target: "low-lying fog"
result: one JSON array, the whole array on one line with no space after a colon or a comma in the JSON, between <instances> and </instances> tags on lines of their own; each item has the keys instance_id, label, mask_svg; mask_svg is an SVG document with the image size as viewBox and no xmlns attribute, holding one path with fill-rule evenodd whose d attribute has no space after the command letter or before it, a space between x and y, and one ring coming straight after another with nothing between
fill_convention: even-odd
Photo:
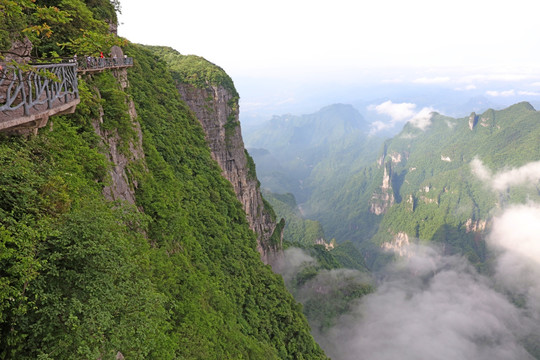
<instances>
[{"instance_id":1,"label":"low-lying fog","mask_svg":"<svg viewBox=\"0 0 540 360\"><path fill-rule=\"evenodd\" d=\"M540 205L533 203L508 206L493 217L486 241L493 257L491 276L481 275L462 256L444 256L438 248L415 245L409 247L405 256L376 275L376 291L356 301L349 312L338 318L335 325L322 333L313 333L316 339L330 357L335 360L370 359L384 360L405 359L467 359L482 360L533 359L530 353L539 352L540 340ZM508 186L520 185L519 177L525 182L530 180L531 171L536 173L536 163L493 175L484 169L478 159L472 163L473 171L494 190L502 190L501 179L508 179ZM300 250L295 248L286 250L284 261L277 267L287 281L304 266L314 260ZM333 270L334 281L340 281L339 271L346 271L348 277L355 273L351 270ZM360 281L365 281L365 275L357 272ZM329 277L328 272L322 272L319 276ZM328 281L320 277L312 281Z\"/></svg>"}]
</instances>

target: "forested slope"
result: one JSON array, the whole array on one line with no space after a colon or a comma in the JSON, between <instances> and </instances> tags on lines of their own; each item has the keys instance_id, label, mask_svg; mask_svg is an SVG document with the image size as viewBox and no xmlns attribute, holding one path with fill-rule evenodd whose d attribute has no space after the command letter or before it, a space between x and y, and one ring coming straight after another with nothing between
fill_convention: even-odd
<instances>
[{"instance_id":1,"label":"forested slope","mask_svg":"<svg viewBox=\"0 0 540 360\"><path fill-rule=\"evenodd\" d=\"M327 234L341 240L350 240L368 247L372 244L396 249L412 241L440 242L448 252L464 252L474 264L486 261L486 251L481 236L494 212L510 203L520 203L528 199L533 200L538 197L537 182L521 182L522 186L496 189L478 174L478 168L482 167L490 175L519 168L540 159L540 147L537 140L540 132L540 115L529 103L520 103L499 111L489 110L481 114L472 113L469 117L457 119L433 113L428 127L420 129L409 123L399 135L385 142L377 162L353 175L334 197L326 199L331 206L340 209L339 213L329 213L328 217L320 219Z\"/></svg>"},{"instance_id":2,"label":"forested slope","mask_svg":"<svg viewBox=\"0 0 540 360\"><path fill-rule=\"evenodd\" d=\"M180 98L165 62L141 46L129 44L123 50L136 61L128 71L129 87L124 91L118 74L109 72L81 77L79 81L81 101L74 114L50 118L52 124L29 138L2 136L0 143L0 357L23 359L115 358L119 352L127 359L162 359L185 358L214 359L242 358L265 359L317 359L326 357L311 336L300 307L284 287L283 280L262 263L255 247L255 235L249 228L241 206L210 153L200 124ZM86 20L99 23L101 14L111 12L112 3L89 4L78 0L60 2L54 7L47 1L26 2L21 0L9 9L14 17L8 23L14 27L32 27L34 18L24 15L57 10L77 22L82 13ZM127 181L135 195L135 204L107 199L103 189L111 185L110 138L117 138L118 152L131 159L126 168ZM40 39L37 56L49 56L47 39ZM108 38L107 26L96 25L96 38ZM129 154L141 141L143 157ZM83 35L75 30L66 38L73 43ZM8 35L1 44L11 43ZM71 55L67 46L62 55ZM132 104L138 116L133 117Z\"/></svg>"}]
</instances>

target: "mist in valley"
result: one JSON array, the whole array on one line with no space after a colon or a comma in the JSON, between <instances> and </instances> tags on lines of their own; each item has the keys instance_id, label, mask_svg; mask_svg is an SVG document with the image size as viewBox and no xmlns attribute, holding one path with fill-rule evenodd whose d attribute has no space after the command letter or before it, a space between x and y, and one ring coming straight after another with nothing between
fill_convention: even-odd
<instances>
[{"instance_id":1,"label":"mist in valley","mask_svg":"<svg viewBox=\"0 0 540 360\"><path fill-rule=\"evenodd\" d=\"M323 271L293 291L297 299L303 302L330 288L340 287L344 281L373 284L375 291L353 301L346 312L334 320L331 326L322 329L319 323L311 321L314 337L332 359L339 360L368 359L378 360L405 359L438 359L442 360L463 359L534 359L539 355L540 329L540 204L528 201L522 204L506 205L502 203L493 209L486 236L489 258L484 269L480 273L462 254L447 255L441 246L430 244L417 239L400 251L402 255L369 278L366 273L347 269ZM502 196L516 186L535 187L540 177L539 163L533 162L517 168L509 168L493 173L476 157L471 163L470 169L489 191L497 192ZM289 287L294 287L295 276L308 266L313 266L317 261L299 248L289 248L275 270L282 274Z\"/></svg>"}]
</instances>

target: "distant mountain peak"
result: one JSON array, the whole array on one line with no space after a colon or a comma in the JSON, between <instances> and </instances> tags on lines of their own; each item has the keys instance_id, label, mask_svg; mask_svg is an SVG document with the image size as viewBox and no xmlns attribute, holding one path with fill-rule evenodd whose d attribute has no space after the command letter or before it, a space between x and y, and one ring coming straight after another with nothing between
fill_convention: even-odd
<instances>
[{"instance_id":1,"label":"distant mountain peak","mask_svg":"<svg viewBox=\"0 0 540 360\"><path fill-rule=\"evenodd\" d=\"M504 110L523 110L536 111L536 110L529 102L525 101L512 105Z\"/></svg>"}]
</instances>

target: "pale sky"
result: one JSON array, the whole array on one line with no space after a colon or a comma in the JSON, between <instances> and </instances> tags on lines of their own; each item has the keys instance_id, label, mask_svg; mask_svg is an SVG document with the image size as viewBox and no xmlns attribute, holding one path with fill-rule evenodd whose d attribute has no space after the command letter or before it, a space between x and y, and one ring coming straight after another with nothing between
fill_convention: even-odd
<instances>
[{"instance_id":1,"label":"pale sky","mask_svg":"<svg viewBox=\"0 0 540 360\"><path fill-rule=\"evenodd\" d=\"M467 72L469 76L486 71L503 74L536 72L540 61L538 18L540 3L536 0L457 0L449 1L425 0L374 0L368 1L336 0L278 0L268 1L246 0L197 0L183 1L161 0L122 0L119 34L134 42L153 45L168 45L182 53L200 55L224 68L232 76L296 76L322 74L339 78L351 73L370 74L376 69L399 69L413 67L429 73L443 68ZM444 81L445 77L425 77L423 81Z\"/></svg>"},{"instance_id":2,"label":"pale sky","mask_svg":"<svg viewBox=\"0 0 540 360\"><path fill-rule=\"evenodd\" d=\"M415 114L429 108L455 117L491 107L500 108L521 101L529 101L540 109L540 35L539 26L540 0L364 0L196 0L184 1L162 0L120 0L122 8L118 33L132 42L153 45L168 45L181 53L199 55L220 66L232 77L241 99L241 119L244 124L270 119L272 115L290 113L298 114L314 112L327 105L339 102L352 104L379 129L403 126L388 114L380 114L373 109L386 103L395 106L414 106Z\"/></svg>"}]
</instances>

